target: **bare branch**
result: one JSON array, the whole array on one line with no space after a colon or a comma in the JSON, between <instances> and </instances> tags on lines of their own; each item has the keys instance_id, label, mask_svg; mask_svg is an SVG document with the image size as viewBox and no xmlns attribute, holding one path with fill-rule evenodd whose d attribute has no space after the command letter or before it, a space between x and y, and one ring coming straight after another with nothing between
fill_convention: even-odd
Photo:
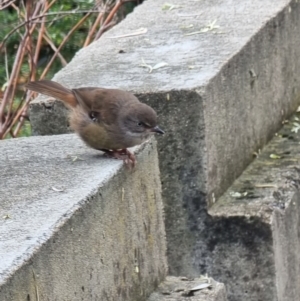
<instances>
[{"instance_id":1,"label":"bare branch","mask_svg":"<svg viewBox=\"0 0 300 301\"><path fill-rule=\"evenodd\" d=\"M14 0L1 0L0 9L9 6L16 10L19 16L20 23L15 26L3 39L0 44L0 51L2 50L4 57L7 81L5 84L5 90L0 105L0 140L9 134L13 137L17 137L27 117L28 108L34 92L28 91L23 96L17 103L14 99L19 85L28 79L35 80L37 75L37 66L40 53L45 40L54 52L51 58L40 77L40 79L44 78L52 66L56 56L60 59L62 66L68 64L60 52L62 48L70 38L70 37L93 13L98 13L97 17L93 21L84 42L83 47L87 46L91 41L99 38L102 34L116 23L115 20L116 13L123 4L129 2L139 2L136 0L98 0L96 5L93 9L87 10L77 10L57 12L48 12L52 5L58 2L58 0L27 0L16 5ZM71 14L85 14L70 30L57 48L47 32L47 23L52 23ZM9 63L6 46L6 42L14 33L18 33L20 42L15 57L12 68ZM29 65L30 75L21 73L21 66L27 66L27 62ZM32 35L37 31L37 40L32 41Z\"/></svg>"},{"instance_id":2,"label":"bare branch","mask_svg":"<svg viewBox=\"0 0 300 301\"><path fill-rule=\"evenodd\" d=\"M57 49L57 50L53 55L51 59L44 70L41 76L41 79L43 79L48 72L54 60L58 54L60 50L64 45L69 38L78 27L80 27L83 22L89 17L91 13L88 13L74 26L64 38L63 40Z\"/></svg>"},{"instance_id":3,"label":"bare branch","mask_svg":"<svg viewBox=\"0 0 300 301\"><path fill-rule=\"evenodd\" d=\"M90 44L90 42L97 28L103 19L104 17L104 13L102 12L100 12L97 17L97 18L94 23L92 27L89 32L84 44L83 47L85 47Z\"/></svg>"},{"instance_id":4,"label":"bare branch","mask_svg":"<svg viewBox=\"0 0 300 301\"><path fill-rule=\"evenodd\" d=\"M58 53L57 55L61 61L62 66L66 66L67 65L67 61L66 60L59 51L52 41L49 37L48 31L45 28L45 35L44 33L43 37L49 45L53 51Z\"/></svg>"},{"instance_id":5,"label":"bare branch","mask_svg":"<svg viewBox=\"0 0 300 301\"><path fill-rule=\"evenodd\" d=\"M16 0L6 0L8 1L3 0L5 1L1 4L0 5L0 10L2 10L12 5Z\"/></svg>"},{"instance_id":6,"label":"bare branch","mask_svg":"<svg viewBox=\"0 0 300 301\"><path fill-rule=\"evenodd\" d=\"M0 51L10 36L19 29L24 26L28 23L40 23L38 22L31 22L33 21L44 18L44 17L49 16L67 15L74 14L80 14L85 13L89 14L93 13L97 13L100 11L96 10L82 10L80 11L73 11L57 12L44 14L44 13L29 19L19 24L6 35L2 41L0 45ZM53 20L48 20L46 21L39 21L42 22L53 22Z\"/></svg>"},{"instance_id":7,"label":"bare branch","mask_svg":"<svg viewBox=\"0 0 300 301\"><path fill-rule=\"evenodd\" d=\"M7 81L8 81L10 77L9 72L8 62L7 53L7 49L5 46L4 50L5 58L5 65L6 75Z\"/></svg>"}]
</instances>

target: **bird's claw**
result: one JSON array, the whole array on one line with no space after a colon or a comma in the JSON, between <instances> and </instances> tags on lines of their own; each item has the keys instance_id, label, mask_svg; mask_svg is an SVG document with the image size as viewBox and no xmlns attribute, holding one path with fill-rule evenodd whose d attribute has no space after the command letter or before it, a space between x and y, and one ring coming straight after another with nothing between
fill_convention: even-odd
<instances>
[{"instance_id":1,"label":"bird's claw","mask_svg":"<svg viewBox=\"0 0 300 301\"><path fill-rule=\"evenodd\" d=\"M123 160L126 166L130 168L134 168L136 164L136 159L134 154L132 153L127 149L123 149L119 150L101 150L105 152L105 154L112 158Z\"/></svg>"}]
</instances>

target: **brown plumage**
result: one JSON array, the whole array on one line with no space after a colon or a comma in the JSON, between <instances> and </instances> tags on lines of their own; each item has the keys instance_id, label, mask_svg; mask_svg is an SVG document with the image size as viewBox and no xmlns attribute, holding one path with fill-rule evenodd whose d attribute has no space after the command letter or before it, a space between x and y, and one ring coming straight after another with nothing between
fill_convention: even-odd
<instances>
[{"instance_id":1,"label":"brown plumage","mask_svg":"<svg viewBox=\"0 0 300 301\"><path fill-rule=\"evenodd\" d=\"M84 140L86 144L93 148L104 151L109 155L116 158L124 159L126 163L136 164L134 155L127 150L127 148L140 144L149 138L152 133L164 133L157 125L157 117L155 111L147 105L140 102L132 93L116 89L110 89L90 87L85 88L71 89L66 88L56 82L45 80L27 83L26 87L30 90L53 97L62 101L70 108L70 127Z\"/></svg>"}]
</instances>

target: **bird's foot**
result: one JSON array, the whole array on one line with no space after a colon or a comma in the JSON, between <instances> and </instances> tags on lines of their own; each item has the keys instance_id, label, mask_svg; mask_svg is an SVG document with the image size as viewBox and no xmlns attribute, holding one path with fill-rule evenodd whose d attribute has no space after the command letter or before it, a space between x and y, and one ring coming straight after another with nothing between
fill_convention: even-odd
<instances>
[{"instance_id":1,"label":"bird's foot","mask_svg":"<svg viewBox=\"0 0 300 301\"><path fill-rule=\"evenodd\" d=\"M136 164L136 160L135 155L128 150L129 149L111 150L101 149L101 151L105 152L106 155L112 158L119 159L123 160L126 165L131 168L134 168Z\"/></svg>"}]
</instances>

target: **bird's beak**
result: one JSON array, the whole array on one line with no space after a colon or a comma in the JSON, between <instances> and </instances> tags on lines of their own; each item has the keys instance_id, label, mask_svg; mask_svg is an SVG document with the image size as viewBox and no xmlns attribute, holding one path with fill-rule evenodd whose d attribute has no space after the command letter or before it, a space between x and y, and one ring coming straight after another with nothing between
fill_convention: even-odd
<instances>
[{"instance_id":1,"label":"bird's beak","mask_svg":"<svg viewBox=\"0 0 300 301\"><path fill-rule=\"evenodd\" d=\"M161 128L160 130L159 126L155 126L155 127L151 129L151 132L159 133L160 134L164 134L165 133Z\"/></svg>"}]
</instances>

